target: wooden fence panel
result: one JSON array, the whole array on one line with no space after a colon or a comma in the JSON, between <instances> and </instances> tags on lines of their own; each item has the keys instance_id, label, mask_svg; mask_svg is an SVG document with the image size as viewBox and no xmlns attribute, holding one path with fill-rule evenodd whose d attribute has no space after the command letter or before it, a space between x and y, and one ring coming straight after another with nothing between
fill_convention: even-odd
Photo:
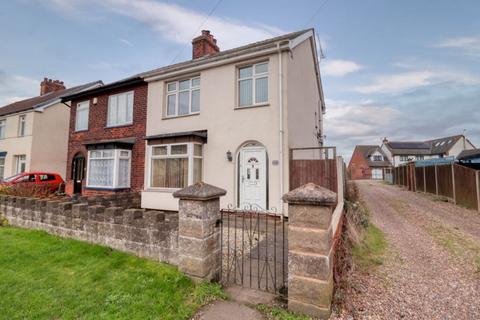
<instances>
[{"instance_id":1,"label":"wooden fence panel","mask_svg":"<svg viewBox=\"0 0 480 320\"><path fill-rule=\"evenodd\" d=\"M476 174L474 169L469 168L455 164L454 167L455 180L456 200L457 204L461 205L468 208L480 210L478 207L478 203L476 185Z\"/></svg>"},{"instance_id":2,"label":"wooden fence panel","mask_svg":"<svg viewBox=\"0 0 480 320\"><path fill-rule=\"evenodd\" d=\"M416 191L420 191L423 192L424 190L424 180L423 171L423 167L417 167L415 168L416 184Z\"/></svg>"},{"instance_id":3,"label":"wooden fence panel","mask_svg":"<svg viewBox=\"0 0 480 320\"><path fill-rule=\"evenodd\" d=\"M337 182L336 159L329 159L327 160L290 160L290 190L292 190L307 183L311 182L329 189L337 193Z\"/></svg>"},{"instance_id":4,"label":"wooden fence panel","mask_svg":"<svg viewBox=\"0 0 480 320\"><path fill-rule=\"evenodd\" d=\"M434 194L436 194L436 189L435 170L435 166L427 166L429 167L425 167L425 176L426 192Z\"/></svg>"},{"instance_id":5,"label":"wooden fence panel","mask_svg":"<svg viewBox=\"0 0 480 320\"><path fill-rule=\"evenodd\" d=\"M453 185L452 172L451 165L438 165L437 168L438 190L438 194L449 198L453 198Z\"/></svg>"}]
</instances>

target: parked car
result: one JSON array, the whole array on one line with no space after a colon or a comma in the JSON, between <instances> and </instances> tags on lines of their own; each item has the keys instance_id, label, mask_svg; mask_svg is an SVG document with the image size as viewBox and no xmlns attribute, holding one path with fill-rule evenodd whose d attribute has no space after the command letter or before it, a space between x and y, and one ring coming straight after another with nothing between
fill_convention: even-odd
<instances>
[{"instance_id":1,"label":"parked car","mask_svg":"<svg viewBox=\"0 0 480 320\"><path fill-rule=\"evenodd\" d=\"M6 186L18 185L20 184L28 186L34 186L42 188L43 187L53 192L61 190L65 183L61 176L55 173L41 172L25 172L10 177L5 179L0 182L1 185Z\"/></svg>"}]
</instances>

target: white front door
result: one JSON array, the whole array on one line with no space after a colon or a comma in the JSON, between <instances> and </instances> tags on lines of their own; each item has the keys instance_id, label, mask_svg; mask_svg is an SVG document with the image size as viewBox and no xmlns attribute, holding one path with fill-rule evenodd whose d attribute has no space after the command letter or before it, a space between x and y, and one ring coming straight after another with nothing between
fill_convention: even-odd
<instances>
[{"instance_id":1,"label":"white front door","mask_svg":"<svg viewBox=\"0 0 480 320\"><path fill-rule=\"evenodd\" d=\"M239 190L240 208L247 208L251 207L261 210L267 210L266 199L267 172L266 167L267 166L266 159L266 152L264 148L260 146L250 146L246 147L243 147L240 152L239 163Z\"/></svg>"},{"instance_id":2,"label":"white front door","mask_svg":"<svg viewBox=\"0 0 480 320\"><path fill-rule=\"evenodd\" d=\"M382 180L383 178L383 174L382 169L372 169L372 179L377 180Z\"/></svg>"}]
</instances>

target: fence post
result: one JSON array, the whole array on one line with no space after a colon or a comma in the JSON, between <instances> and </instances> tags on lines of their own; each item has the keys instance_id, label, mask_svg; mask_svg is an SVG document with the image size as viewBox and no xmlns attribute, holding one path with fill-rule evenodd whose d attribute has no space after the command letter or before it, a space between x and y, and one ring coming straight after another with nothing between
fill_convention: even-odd
<instances>
[{"instance_id":1,"label":"fence post","mask_svg":"<svg viewBox=\"0 0 480 320\"><path fill-rule=\"evenodd\" d=\"M455 170L453 162L451 165L452 175L452 182L453 192L453 196L454 204L458 203L456 201L456 194L455 177ZM478 190L478 186L477 184L477 188Z\"/></svg>"},{"instance_id":2,"label":"fence post","mask_svg":"<svg viewBox=\"0 0 480 320\"><path fill-rule=\"evenodd\" d=\"M438 195L438 185L437 170L437 165L434 165L435 173L435 181L436 195Z\"/></svg>"},{"instance_id":3,"label":"fence post","mask_svg":"<svg viewBox=\"0 0 480 320\"><path fill-rule=\"evenodd\" d=\"M476 173L476 182L477 200L477 209L480 213L480 170L477 170Z\"/></svg>"},{"instance_id":4,"label":"fence post","mask_svg":"<svg viewBox=\"0 0 480 320\"><path fill-rule=\"evenodd\" d=\"M308 183L285 194L282 199L288 203L289 220L288 229L288 308L292 311L307 314L311 316L326 319L330 316L331 304L333 292L333 238L335 230L332 230L332 216L334 208L337 203L337 194L327 189L312 183Z\"/></svg>"},{"instance_id":5,"label":"fence post","mask_svg":"<svg viewBox=\"0 0 480 320\"><path fill-rule=\"evenodd\" d=\"M220 197L226 194L225 190L216 187L202 182L197 183L177 191L173 195L175 198L179 198L179 227L178 238L179 260L179 269L193 279L199 281L219 280L220 274L220 228L216 227L220 217Z\"/></svg>"},{"instance_id":6,"label":"fence post","mask_svg":"<svg viewBox=\"0 0 480 320\"><path fill-rule=\"evenodd\" d=\"M424 184L423 182L424 189L424 193L426 193L426 168L427 167L423 166L423 176Z\"/></svg>"}]
</instances>

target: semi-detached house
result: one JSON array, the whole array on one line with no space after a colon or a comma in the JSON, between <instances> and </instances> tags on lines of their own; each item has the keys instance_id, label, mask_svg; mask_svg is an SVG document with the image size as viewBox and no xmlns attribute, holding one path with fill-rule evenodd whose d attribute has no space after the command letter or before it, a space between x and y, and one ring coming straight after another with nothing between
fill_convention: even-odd
<instances>
[{"instance_id":1,"label":"semi-detached house","mask_svg":"<svg viewBox=\"0 0 480 320\"><path fill-rule=\"evenodd\" d=\"M40 95L35 97L15 102L0 108L0 180L26 171L40 171L58 173L64 178L67 166L67 154L69 119L70 109L61 102L62 97L100 86L103 82L97 81L66 89L64 82L45 78L40 84ZM49 175L44 177L49 180Z\"/></svg>"},{"instance_id":2,"label":"semi-detached house","mask_svg":"<svg viewBox=\"0 0 480 320\"><path fill-rule=\"evenodd\" d=\"M222 198L222 206L231 205L237 207L251 206L262 210L283 209L282 195L289 190L289 176L288 149L295 147L317 147L323 144L323 115L325 108L314 31L309 29L258 42L230 50L220 51L215 38L206 30L192 41L192 60L142 73L135 77L141 87L142 97L138 97L137 89L125 88L95 90L76 97L70 97L72 104L69 156L71 182L78 180L76 192L83 190L110 192L127 189L142 190L142 207L166 210L178 210L178 200L172 197L174 191L202 180L227 190L227 195ZM80 115L76 110L89 108L88 125L84 130L71 130ZM133 114L132 121L113 127L109 125L110 117L118 119L119 115L123 118ZM81 169L74 169L78 165L77 156L85 163ZM115 98L129 92L133 93L131 97ZM145 121L137 115L146 111ZM137 126L135 135L130 129ZM143 138L141 131L142 124L144 128Z\"/></svg>"}]
</instances>

